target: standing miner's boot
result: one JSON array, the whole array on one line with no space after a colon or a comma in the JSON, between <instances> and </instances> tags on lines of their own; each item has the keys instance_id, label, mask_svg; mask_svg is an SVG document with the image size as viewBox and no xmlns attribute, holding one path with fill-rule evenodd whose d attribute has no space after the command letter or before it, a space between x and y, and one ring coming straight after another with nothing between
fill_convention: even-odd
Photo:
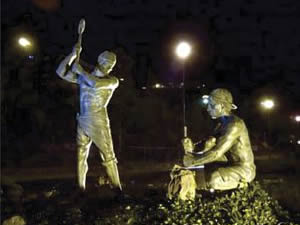
<instances>
[{"instance_id":1,"label":"standing miner's boot","mask_svg":"<svg viewBox=\"0 0 300 225\"><path fill-rule=\"evenodd\" d=\"M105 162L102 163L102 164L105 168L107 174L109 178L111 185L115 188L120 188L118 189L122 190L122 188L119 176L118 170L117 163L116 159L112 159L112 160Z\"/></svg>"}]
</instances>

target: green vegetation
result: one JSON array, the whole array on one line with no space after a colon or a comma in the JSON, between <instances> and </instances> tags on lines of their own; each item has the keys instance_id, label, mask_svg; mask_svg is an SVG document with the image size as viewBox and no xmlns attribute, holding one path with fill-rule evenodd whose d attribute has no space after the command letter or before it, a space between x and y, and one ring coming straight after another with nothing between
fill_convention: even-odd
<instances>
[{"instance_id":1,"label":"green vegetation","mask_svg":"<svg viewBox=\"0 0 300 225\"><path fill-rule=\"evenodd\" d=\"M162 200L155 202L151 201L141 204L131 204L124 206L118 214L110 218L100 219L95 221L95 225L109 224L156 225L160 224L179 225L239 225L267 225L284 224L295 225L292 221L288 212L282 209L278 202L274 200L263 190L257 181L245 188L226 192L205 193L199 194L194 202L191 201L183 202L179 200L171 201Z\"/></svg>"},{"instance_id":2,"label":"green vegetation","mask_svg":"<svg viewBox=\"0 0 300 225\"><path fill-rule=\"evenodd\" d=\"M300 218L300 214L293 215L285 210L262 188L258 182L254 182L245 188L232 191L222 192L203 192L199 193L194 201L183 202L178 200L169 201L166 197L166 191L162 188L157 188L156 186L144 187L142 196L138 196L137 190L137 186L132 189L134 194L120 198L110 194L103 188L99 191L91 190L83 196L76 200L70 196L75 187L73 183L63 182L57 182L54 187L44 182L34 186L40 190L32 192L37 196L25 194L23 201L16 205L16 201L6 196L6 191L1 197L1 206L3 206L1 214L1 222L6 219L16 215L22 216L28 224L41 225L110 225L296 225L296 221Z\"/></svg>"}]
</instances>

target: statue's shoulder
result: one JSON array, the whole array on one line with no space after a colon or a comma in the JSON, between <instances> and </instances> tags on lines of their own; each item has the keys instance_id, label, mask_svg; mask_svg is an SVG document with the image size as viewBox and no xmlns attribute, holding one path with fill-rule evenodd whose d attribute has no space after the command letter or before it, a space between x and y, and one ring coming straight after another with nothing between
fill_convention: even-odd
<instances>
[{"instance_id":1,"label":"statue's shoulder","mask_svg":"<svg viewBox=\"0 0 300 225\"><path fill-rule=\"evenodd\" d=\"M107 75L103 77L98 77L99 80L106 80L111 82L112 83L118 83L119 81L117 77L111 75Z\"/></svg>"},{"instance_id":2,"label":"statue's shoulder","mask_svg":"<svg viewBox=\"0 0 300 225\"><path fill-rule=\"evenodd\" d=\"M115 76L111 76L114 81L114 82L119 83L119 79Z\"/></svg>"},{"instance_id":3,"label":"statue's shoulder","mask_svg":"<svg viewBox=\"0 0 300 225\"><path fill-rule=\"evenodd\" d=\"M110 81L111 79L111 84L114 85L115 88L119 86L119 79L117 77L109 75Z\"/></svg>"},{"instance_id":4,"label":"statue's shoulder","mask_svg":"<svg viewBox=\"0 0 300 225\"><path fill-rule=\"evenodd\" d=\"M119 80L116 76L110 75L110 78L115 81L118 82L119 82Z\"/></svg>"},{"instance_id":5,"label":"statue's shoulder","mask_svg":"<svg viewBox=\"0 0 300 225\"><path fill-rule=\"evenodd\" d=\"M235 125L240 127L244 127L245 125L244 120L239 117L235 115L231 115L230 118L231 122Z\"/></svg>"}]
</instances>

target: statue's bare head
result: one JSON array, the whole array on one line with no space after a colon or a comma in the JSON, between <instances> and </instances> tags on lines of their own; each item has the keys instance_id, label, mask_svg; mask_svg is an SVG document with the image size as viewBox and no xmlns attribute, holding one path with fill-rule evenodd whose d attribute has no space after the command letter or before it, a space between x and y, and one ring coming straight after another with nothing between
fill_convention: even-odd
<instances>
[{"instance_id":1,"label":"statue's bare head","mask_svg":"<svg viewBox=\"0 0 300 225\"><path fill-rule=\"evenodd\" d=\"M112 70L116 63L116 54L110 51L103 51L98 57L97 64L97 68L105 75L109 74Z\"/></svg>"},{"instance_id":2,"label":"statue's bare head","mask_svg":"<svg viewBox=\"0 0 300 225\"><path fill-rule=\"evenodd\" d=\"M207 109L208 112L213 119L214 119L218 118L222 116L228 115L230 114L232 109L236 109L238 107L237 106L233 104L233 99L232 95L227 89L219 88L214 90L210 93L209 98Z\"/></svg>"}]
</instances>

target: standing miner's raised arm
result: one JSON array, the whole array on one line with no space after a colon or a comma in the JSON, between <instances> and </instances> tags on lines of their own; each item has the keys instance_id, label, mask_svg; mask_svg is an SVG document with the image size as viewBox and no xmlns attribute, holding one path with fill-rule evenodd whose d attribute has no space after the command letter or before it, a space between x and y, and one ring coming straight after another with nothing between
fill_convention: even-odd
<instances>
[{"instance_id":1,"label":"standing miner's raised arm","mask_svg":"<svg viewBox=\"0 0 300 225\"><path fill-rule=\"evenodd\" d=\"M72 71L67 68L74 62L74 61L78 56L81 51L81 47L76 45L75 45L72 51L72 53L67 56L59 65L56 71L56 72L58 75L58 76L67 81L73 83L78 83L78 76Z\"/></svg>"}]
</instances>

